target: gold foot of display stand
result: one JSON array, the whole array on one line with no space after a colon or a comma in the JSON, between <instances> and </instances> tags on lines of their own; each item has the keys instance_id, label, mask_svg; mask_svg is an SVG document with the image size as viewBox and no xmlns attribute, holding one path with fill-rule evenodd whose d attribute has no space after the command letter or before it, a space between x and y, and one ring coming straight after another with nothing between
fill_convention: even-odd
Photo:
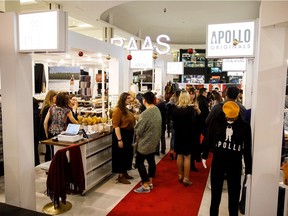
<instances>
[{"instance_id":1,"label":"gold foot of display stand","mask_svg":"<svg viewBox=\"0 0 288 216\"><path fill-rule=\"evenodd\" d=\"M60 202L60 204L58 208L56 210L54 207L54 203L52 202L47 204L43 207L42 212L49 215L56 215L61 214L68 211L72 208L72 204L69 202L67 200L65 205L63 202Z\"/></svg>"}]
</instances>

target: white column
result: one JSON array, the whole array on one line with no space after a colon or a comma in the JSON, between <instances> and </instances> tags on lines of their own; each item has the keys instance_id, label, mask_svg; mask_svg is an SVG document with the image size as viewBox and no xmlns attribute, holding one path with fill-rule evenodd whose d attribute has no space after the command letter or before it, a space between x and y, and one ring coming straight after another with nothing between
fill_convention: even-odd
<instances>
[{"instance_id":1,"label":"white column","mask_svg":"<svg viewBox=\"0 0 288 216\"><path fill-rule=\"evenodd\" d=\"M120 84L122 85L121 81L120 83L120 79L119 64L119 60L115 58L111 58L109 61L109 95L113 97L113 96L117 96L121 94L123 92L120 92Z\"/></svg>"},{"instance_id":2,"label":"white column","mask_svg":"<svg viewBox=\"0 0 288 216\"><path fill-rule=\"evenodd\" d=\"M288 47L287 25L283 27L276 25L288 21L288 13L287 15L288 2L271 2L261 1L259 24L260 22L259 35L259 48L257 52L255 61L256 67L253 87L254 89L252 97L252 129L254 133L253 164L251 189L250 204L250 209L247 209L246 215L254 216L261 215L265 216L276 215L277 210L279 178L280 170L280 163L283 127L283 118L287 67Z\"/></svg>"},{"instance_id":3,"label":"white column","mask_svg":"<svg viewBox=\"0 0 288 216\"><path fill-rule=\"evenodd\" d=\"M5 202L12 205L34 210L36 209L35 186L34 155L33 129L32 86L32 59L30 54L19 54L17 51L17 38L16 23L17 17L15 13L4 13L0 15L0 28L5 30L5 34L1 35L0 46L0 68L2 79L2 115L4 154L4 162L5 198Z\"/></svg>"},{"instance_id":4,"label":"white column","mask_svg":"<svg viewBox=\"0 0 288 216\"><path fill-rule=\"evenodd\" d=\"M252 101L253 85L253 75L255 74L254 59L250 58L251 59L247 59L246 68L246 70L243 75L243 83L245 79L245 81L244 90L243 88L244 94L244 98L243 105L248 109L250 109L252 105Z\"/></svg>"}]
</instances>

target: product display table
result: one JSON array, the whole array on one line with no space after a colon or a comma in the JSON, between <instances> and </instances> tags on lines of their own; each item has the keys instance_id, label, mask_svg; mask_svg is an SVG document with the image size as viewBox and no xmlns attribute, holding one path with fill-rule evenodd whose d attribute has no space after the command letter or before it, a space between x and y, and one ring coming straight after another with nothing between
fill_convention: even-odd
<instances>
[{"instance_id":1,"label":"product display table","mask_svg":"<svg viewBox=\"0 0 288 216\"><path fill-rule=\"evenodd\" d=\"M50 139L41 141L41 144L54 145L54 149L55 153L58 149L68 146L72 144L76 144L80 145L81 152L83 164L83 168L85 177L85 190L83 194L84 195L86 191L90 189L96 185L100 182L105 178L112 174L112 166L111 162L112 158L112 133L104 133L95 138L83 139L79 141L73 143L69 142L57 141L53 141Z\"/></svg>"}]
</instances>

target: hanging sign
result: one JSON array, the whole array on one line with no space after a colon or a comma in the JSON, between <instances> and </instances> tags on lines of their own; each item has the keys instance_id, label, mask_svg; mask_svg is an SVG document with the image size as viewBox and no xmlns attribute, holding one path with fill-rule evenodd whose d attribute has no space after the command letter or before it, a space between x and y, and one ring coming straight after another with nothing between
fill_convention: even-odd
<instances>
[{"instance_id":1,"label":"hanging sign","mask_svg":"<svg viewBox=\"0 0 288 216\"><path fill-rule=\"evenodd\" d=\"M130 52L132 53L131 54L132 58L130 62L130 68L137 69L141 69L146 68L144 69L149 69L153 68L153 57L152 59L153 51L151 50L134 50Z\"/></svg>"},{"instance_id":2,"label":"hanging sign","mask_svg":"<svg viewBox=\"0 0 288 216\"><path fill-rule=\"evenodd\" d=\"M159 35L156 39L157 45L162 46L160 48L157 46L155 47L156 51L158 54L162 54L169 53L170 49L170 45L167 43L165 42L170 41L170 37L166 35ZM153 50L154 48L151 38L148 35L145 39L141 48L141 50ZM128 42L127 49L128 50L139 50L139 48L137 46L136 39L133 37L131 37ZM124 47L124 45L125 39L121 38L111 38L111 44L118 45L122 47Z\"/></svg>"},{"instance_id":3,"label":"hanging sign","mask_svg":"<svg viewBox=\"0 0 288 216\"><path fill-rule=\"evenodd\" d=\"M18 51L21 52L65 52L67 49L67 33L68 29L67 25L68 21L68 17L67 13L62 11L57 10L55 11L35 12L31 13L24 13L18 15Z\"/></svg>"},{"instance_id":4,"label":"hanging sign","mask_svg":"<svg viewBox=\"0 0 288 216\"><path fill-rule=\"evenodd\" d=\"M220 24L212 24L208 25L207 33L206 46L207 46L206 51L206 57L209 58L234 57L254 57L254 53L255 21L249 22L234 23Z\"/></svg>"}]
</instances>

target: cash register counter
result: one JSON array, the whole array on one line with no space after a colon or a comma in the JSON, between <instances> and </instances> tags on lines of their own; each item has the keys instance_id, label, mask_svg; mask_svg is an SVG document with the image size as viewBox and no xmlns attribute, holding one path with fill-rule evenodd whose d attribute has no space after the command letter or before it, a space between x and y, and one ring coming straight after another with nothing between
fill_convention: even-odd
<instances>
[{"instance_id":1,"label":"cash register counter","mask_svg":"<svg viewBox=\"0 0 288 216\"><path fill-rule=\"evenodd\" d=\"M95 138L83 139L79 141L73 143L69 142L57 141L53 141L50 139L41 141L41 144L54 145L55 153L59 149L68 146L72 144L76 144L80 145L81 152L83 164L83 168L85 177L85 190L83 194L103 180L105 178L112 174L112 133L105 133Z\"/></svg>"}]
</instances>

